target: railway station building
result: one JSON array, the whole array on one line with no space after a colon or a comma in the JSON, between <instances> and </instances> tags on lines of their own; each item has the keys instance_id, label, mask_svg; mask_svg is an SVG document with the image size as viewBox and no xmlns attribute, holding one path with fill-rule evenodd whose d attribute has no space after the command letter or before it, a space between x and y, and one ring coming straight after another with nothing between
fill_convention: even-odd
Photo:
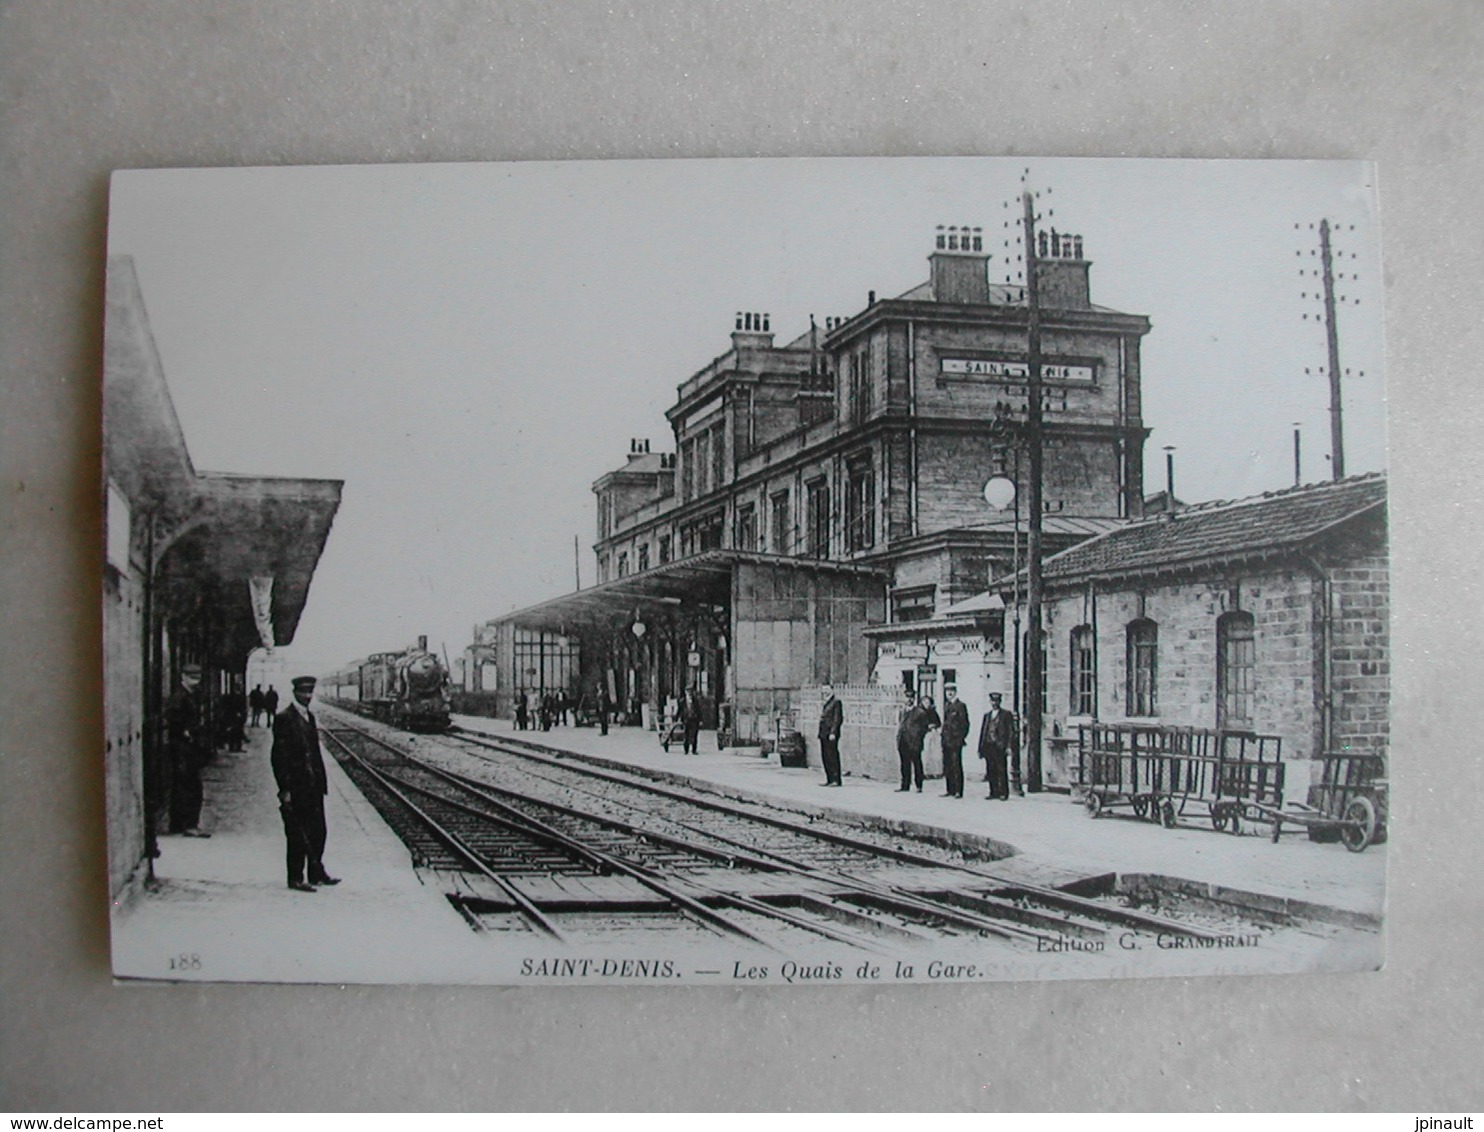
<instances>
[{"instance_id":1,"label":"railway station building","mask_svg":"<svg viewBox=\"0 0 1484 1132\"><path fill-rule=\"evenodd\" d=\"M598 585L493 620L477 629L473 648L495 680L495 711L508 716L515 691L559 685L586 692L605 681L621 709L635 702L650 716L686 687L700 692L711 723L727 705L739 741L766 739L781 712L798 707L801 690L829 681L844 693L848 730L841 750L850 766L852 721L891 715L910 691L935 695L953 681L974 713L1008 685L1003 608L986 596L995 580L1014 573L1024 552L1025 515L989 509L982 490L993 475L1016 477L1028 464L1013 424L1026 416L1029 314L1023 286L994 283L980 228L940 226L928 246L928 276L920 285L842 317L810 318L802 332L778 342L769 312L737 312L726 350L681 382L667 415L674 450L652 451L648 440L632 440L625 462L596 482ZM1082 237L1050 232L1039 252L1043 372L1045 549L1055 553L1143 514L1143 449L1140 349L1149 319L1094 304Z\"/></svg>"},{"instance_id":2,"label":"railway station building","mask_svg":"<svg viewBox=\"0 0 1484 1132\"><path fill-rule=\"evenodd\" d=\"M1044 562L1044 617L1047 660L1044 767L1048 782L1070 784L1075 770L1078 727L1097 723L1231 730L1281 736L1290 795L1301 798L1320 757L1336 754L1385 755L1388 746L1390 676L1387 481L1382 473L1172 510L1080 543ZM999 596L1012 604L1018 595L1008 587Z\"/></svg>"},{"instance_id":3,"label":"railway station building","mask_svg":"<svg viewBox=\"0 0 1484 1132\"><path fill-rule=\"evenodd\" d=\"M240 475L198 471L191 460L156 349L133 261L127 256L110 257L107 274L104 379L105 558L103 588L104 691L104 765L108 814L110 891L117 899L147 873L150 860L159 855L179 772L167 732L164 712L185 671L199 672L198 707L208 753L229 740L231 716L244 693L247 664L253 652L291 643L340 499L341 481Z\"/></svg>"}]
</instances>

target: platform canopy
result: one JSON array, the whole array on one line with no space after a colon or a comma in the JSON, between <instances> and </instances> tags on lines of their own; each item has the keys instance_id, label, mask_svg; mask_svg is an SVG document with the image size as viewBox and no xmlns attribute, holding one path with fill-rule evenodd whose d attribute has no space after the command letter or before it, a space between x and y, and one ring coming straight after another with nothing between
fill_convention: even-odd
<instances>
[{"instance_id":1,"label":"platform canopy","mask_svg":"<svg viewBox=\"0 0 1484 1132\"><path fill-rule=\"evenodd\" d=\"M665 564L519 610L495 619L495 623L562 633L589 628L611 628L685 605L728 606L732 597L732 576L740 562L798 571L876 579L884 583L889 575L877 568L836 562L731 550L714 550Z\"/></svg>"},{"instance_id":2,"label":"platform canopy","mask_svg":"<svg viewBox=\"0 0 1484 1132\"><path fill-rule=\"evenodd\" d=\"M224 667L240 668L254 647L292 643L312 578L339 505L342 481L198 472L189 454L154 342L133 261L117 255L108 264L104 386L104 472L108 487L110 556L127 557L153 591L157 618L180 617L210 627L216 661Z\"/></svg>"}]
</instances>

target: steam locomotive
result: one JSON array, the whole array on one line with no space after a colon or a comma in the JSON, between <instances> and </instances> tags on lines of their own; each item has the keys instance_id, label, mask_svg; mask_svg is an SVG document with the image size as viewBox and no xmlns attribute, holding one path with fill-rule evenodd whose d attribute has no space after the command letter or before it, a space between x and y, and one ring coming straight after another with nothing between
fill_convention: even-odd
<instances>
[{"instance_id":1,"label":"steam locomotive","mask_svg":"<svg viewBox=\"0 0 1484 1132\"><path fill-rule=\"evenodd\" d=\"M417 645L402 651L375 653L334 677L336 698L381 721L413 731L435 732L446 730L450 723L450 693L448 672L441 660L427 649L427 637L419 636Z\"/></svg>"}]
</instances>

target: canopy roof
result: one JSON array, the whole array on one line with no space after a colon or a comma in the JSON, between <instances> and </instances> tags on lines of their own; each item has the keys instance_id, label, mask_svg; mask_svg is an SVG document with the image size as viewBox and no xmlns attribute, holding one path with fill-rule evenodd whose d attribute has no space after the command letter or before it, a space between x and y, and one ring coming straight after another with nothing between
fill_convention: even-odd
<instances>
[{"instance_id":1,"label":"canopy roof","mask_svg":"<svg viewBox=\"0 0 1484 1132\"><path fill-rule=\"evenodd\" d=\"M586 627L611 628L644 615L686 605L726 606L731 601L731 577L739 564L748 563L779 568L877 578L884 584L889 576L881 569L845 563L731 550L713 550L581 590L495 618L493 623L564 633Z\"/></svg>"}]
</instances>

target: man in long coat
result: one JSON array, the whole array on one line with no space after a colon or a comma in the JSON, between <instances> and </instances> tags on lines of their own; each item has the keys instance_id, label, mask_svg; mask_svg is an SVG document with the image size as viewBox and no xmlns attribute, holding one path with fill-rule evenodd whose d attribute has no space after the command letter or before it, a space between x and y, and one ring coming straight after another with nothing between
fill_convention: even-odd
<instances>
[{"instance_id":1,"label":"man in long coat","mask_svg":"<svg viewBox=\"0 0 1484 1132\"><path fill-rule=\"evenodd\" d=\"M278 788L278 796L287 842L287 887L300 892L315 892L315 886L341 883L325 871L323 857L327 835L324 811L327 781L314 715L308 710L317 683L314 677L302 676L292 680L293 696L289 706L274 719L271 762Z\"/></svg>"},{"instance_id":2,"label":"man in long coat","mask_svg":"<svg viewBox=\"0 0 1484 1132\"><path fill-rule=\"evenodd\" d=\"M1007 758L1014 753L1016 761L1016 777L1018 781L1018 727L1015 714L1002 706L1002 694L990 693L991 710L983 716L978 754L986 761L987 774L990 785L989 799L1009 799L1009 781L1007 775Z\"/></svg>"},{"instance_id":3,"label":"man in long coat","mask_svg":"<svg viewBox=\"0 0 1484 1132\"><path fill-rule=\"evenodd\" d=\"M170 832L191 837L210 837L199 826L203 802L202 770L212 752L205 722L200 688L201 672L199 665L187 664L182 667L177 687L166 703L164 713L171 763Z\"/></svg>"},{"instance_id":4,"label":"man in long coat","mask_svg":"<svg viewBox=\"0 0 1484 1132\"><path fill-rule=\"evenodd\" d=\"M825 698L818 728L818 736L821 746L821 759L827 780L820 785L838 787L842 785L839 742L843 724L843 706L830 684L821 688Z\"/></svg>"},{"instance_id":5,"label":"man in long coat","mask_svg":"<svg viewBox=\"0 0 1484 1132\"><path fill-rule=\"evenodd\" d=\"M930 696L922 696L906 713L899 727L897 738L902 784L898 792L910 791L914 778L917 791L921 793L924 777L922 758L924 741L929 730L940 728L942 723Z\"/></svg>"},{"instance_id":6,"label":"man in long coat","mask_svg":"<svg viewBox=\"0 0 1484 1132\"><path fill-rule=\"evenodd\" d=\"M701 705L694 691L687 691L682 700L679 711L679 717L683 732L684 754L698 755L698 738L702 720Z\"/></svg>"},{"instance_id":7,"label":"man in long coat","mask_svg":"<svg viewBox=\"0 0 1484 1132\"><path fill-rule=\"evenodd\" d=\"M962 750L970 730L970 725L966 705L957 698L957 689L951 686L945 689L945 704L941 734L941 744L945 786L945 796L963 798L963 787Z\"/></svg>"}]
</instances>

